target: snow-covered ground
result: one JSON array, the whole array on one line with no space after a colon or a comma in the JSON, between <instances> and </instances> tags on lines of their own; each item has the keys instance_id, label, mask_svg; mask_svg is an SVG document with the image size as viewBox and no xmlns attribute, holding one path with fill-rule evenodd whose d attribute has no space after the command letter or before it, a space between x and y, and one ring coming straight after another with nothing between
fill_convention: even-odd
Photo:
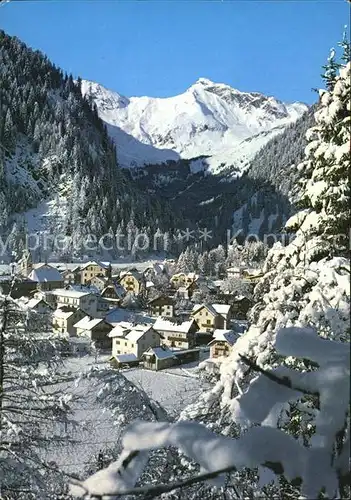
<instances>
[{"instance_id":1,"label":"snow-covered ground","mask_svg":"<svg viewBox=\"0 0 351 500\"><path fill-rule=\"evenodd\" d=\"M72 403L73 413L70 418L75 421L76 425L75 427L69 424L66 428L56 429L56 433L71 439L79 441L72 445L66 444L62 447L48 448L45 455L47 459L54 462L64 471L68 473L76 473L81 472L86 468L89 463L92 464L100 449L111 447L117 441L119 434L119 428L115 426L111 414L107 411L104 412L100 405L96 403L97 392L91 389L91 383L85 379L81 379L78 385L73 381L55 386L55 388L60 388L63 392L72 393L77 400ZM92 355L67 359L62 369L66 372L71 372L72 376L78 378L80 373L85 371L95 364L95 359ZM108 356L98 358L98 362L107 362Z\"/></svg>"},{"instance_id":2,"label":"snow-covered ground","mask_svg":"<svg viewBox=\"0 0 351 500\"><path fill-rule=\"evenodd\" d=\"M177 417L184 408L195 401L204 389L201 381L192 373L191 369L188 370L184 367L182 367L159 371L158 372L136 368L128 370L123 370L123 374L138 387L144 390L152 399L156 401L173 417Z\"/></svg>"},{"instance_id":3,"label":"snow-covered ground","mask_svg":"<svg viewBox=\"0 0 351 500\"><path fill-rule=\"evenodd\" d=\"M94 467L100 450L111 448L116 444L120 434L120 429L109 410L104 411L100 404L95 401L100 386L94 386L91 381L82 378L77 385L74 379L78 378L80 373L86 371L97 363L101 366L108 363L109 356L104 355L96 357L88 355L85 356L68 358L64 364L63 371L71 373L73 381L55 386L64 392L72 393L77 400L72 402L73 413L71 417L76 422L76 426L69 425L55 430L58 434L79 441L72 445L66 444L61 447L47 448L45 458L55 463L64 471L70 474L83 472L90 465ZM138 387L144 390L146 394L156 401L173 417L177 417L185 406L195 401L204 389L203 383L194 372L195 363L165 371L155 372L138 368L122 371L123 375Z\"/></svg>"},{"instance_id":4,"label":"snow-covered ground","mask_svg":"<svg viewBox=\"0 0 351 500\"><path fill-rule=\"evenodd\" d=\"M193 160L190 164L190 168L193 173L200 171L204 171L213 175L226 173L226 169L228 169L228 175L230 179L240 177L248 168L251 161L262 147L270 140L277 135L281 134L285 130L285 126L277 126L271 130L262 132L246 139L235 145L217 152L206 158Z\"/></svg>"},{"instance_id":5,"label":"snow-covered ground","mask_svg":"<svg viewBox=\"0 0 351 500\"><path fill-rule=\"evenodd\" d=\"M63 196L58 195L53 198L46 200L41 203L35 208L29 210L23 213L23 215L28 233L33 233L37 232L50 231L51 228L56 226L63 218L66 212L67 202L67 198Z\"/></svg>"},{"instance_id":6,"label":"snow-covered ground","mask_svg":"<svg viewBox=\"0 0 351 500\"><path fill-rule=\"evenodd\" d=\"M264 210L262 209L259 217L253 217L249 215L248 229L247 233L251 235L259 235L261 227L265 220ZM242 230L243 213L247 210L248 205L249 204L245 203L237 210L233 212L233 219L232 230L234 234ZM279 215L278 206L276 206L276 212L269 215L268 220L267 233L273 232L273 228L276 220ZM252 197L250 202L254 202L254 197ZM273 213L273 206L272 211Z\"/></svg>"}]
</instances>

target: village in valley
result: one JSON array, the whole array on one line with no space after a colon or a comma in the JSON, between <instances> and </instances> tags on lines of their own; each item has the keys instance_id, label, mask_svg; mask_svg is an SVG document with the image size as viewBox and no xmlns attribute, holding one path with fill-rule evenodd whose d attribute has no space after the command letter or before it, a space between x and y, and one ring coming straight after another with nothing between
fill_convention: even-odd
<instances>
[{"instance_id":1,"label":"village in valley","mask_svg":"<svg viewBox=\"0 0 351 500\"><path fill-rule=\"evenodd\" d=\"M20 2L0 0L1 25L0 34L0 500L314 500L351 500L350 437L350 277L350 206L351 52L349 24L351 1L282 2L229 2Z\"/></svg>"},{"instance_id":2,"label":"village in valley","mask_svg":"<svg viewBox=\"0 0 351 500\"><path fill-rule=\"evenodd\" d=\"M253 303L252 292L255 284L262 275L260 268L249 269L243 266L223 268L219 275L210 277L192 272L179 272L177 260L169 259L138 263L126 269L110 262L92 261L81 264L34 263L30 251L26 249L18 263L11 265L11 272L0 275L0 286L6 294L11 289L11 295L36 316L42 318L46 329L52 333L67 338L70 356L100 353L113 369L130 369L134 367L157 371L176 366L190 365L194 367L204 360L212 361L229 355L237 339L247 328L247 314Z\"/></svg>"}]
</instances>

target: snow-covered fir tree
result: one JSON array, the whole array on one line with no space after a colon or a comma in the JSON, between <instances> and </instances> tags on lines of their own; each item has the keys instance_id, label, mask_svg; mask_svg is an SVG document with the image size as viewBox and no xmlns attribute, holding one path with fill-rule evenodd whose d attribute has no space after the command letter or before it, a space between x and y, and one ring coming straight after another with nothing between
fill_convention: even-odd
<instances>
[{"instance_id":1,"label":"snow-covered fir tree","mask_svg":"<svg viewBox=\"0 0 351 500\"><path fill-rule=\"evenodd\" d=\"M98 238L112 229L115 234L120 224L124 231L129 222L136 220L139 231L147 225L152 225L155 231L158 223L162 231L175 226L175 212L164 201L151 197L135 187L128 174L118 166L116 147L108 135L106 127L98 116L96 108L81 94L81 80L74 81L72 75L65 74L38 51L33 51L24 44L0 30L0 227L3 235L7 237L12 228L10 216L15 213L25 211L38 205L39 201L59 193L67 200L67 209L57 207L55 232L72 237L82 237L90 232Z\"/></svg>"},{"instance_id":2,"label":"snow-covered fir tree","mask_svg":"<svg viewBox=\"0 0 351 500\"><path fill-rule=\"evenodd\" d=\"M70 438L65 434L65 429L70 420L70 406L71 394L63 392L59 383L65 382L66 376L60 372L60 352L68 349L64 339L52 338L39 318L22 304L8 296L0 295L0 497L19 500L56 498L56 492L64 490L64 478L60 471L53 469L45 459L45 452L56 447L69 446Z\"/></svg>"},{"instance_id":3,"label":"snow-covered fir tree","mask_svg":"<svg viewBox=\"0 0 351 500\"><path fill-rule=\"evenodd\" d=\"M336 59L336 52L334 48L332 48L328 57L327 63L324 67L323 65L324 72L321 77L325 80L327 90L332 90L335 84L336 77L340 66Z\"/></svg>"},{"instance_id":4,"label":"snow-covered fir tree","mask_svg":"<svg viewBox=\"0 0 351 500\"><path fill-rule=\"evenodd\" d=\"M119 460L96 476L87 479L75 494L120 494L124 492L157 496L182 487L183 491L171 493L169 498L220 498L223 492L224 498L350 498L349 448L350 444L350 265L347 256L347 233L345 233L349 202L348 168L349 162L348 148L350 120L350 62L341 67L332 89L322 92L315 118L317 125L308 131L305 159L299 166L301 185L295 199L301 203L301 210L286 223L286 230L295 232L295 238L285 247L277 242L269 252L264 267L264 276L255 291L258 302L251 313L251 326L237 341L230 355L220 363L217 380L212 390L201 396L198 402L185 410L177 424L136 422L129 427L123 439L123 451ZM176 446L193 474L183 481L167 485L148 485L140 489L133 489L145 466L150 449ZM200 484L207 480L217 488L206 496ZM214 434L210 429L220 431L221 435Z\"/></svg>"},{"instance_id":5,"label":"snow-covered fir tree","mask_svg":"<svg viewBox=\"0 0 351 500\"><path fill-rule=\"evenodd\" d=\"M221 418L212 420L212 424L235 435L240 427L240 419L236 412L238 394L246 391L254 372L243 360L242 355L262 369L275 369L282 364L282 359L276 348L276 335L280 329L294 327L314 329L320 337L343 342L350 342L350 264L346 257L348 236L347 227L350 199L348 176L349 172L350 80L350 62L341 68L332 91L322 91L319 105L315 115L316 125L307 132L306 158L299 166L301 189L295 196L299 198L302 209L286 223L286 231L296 231L293 241L284 248L279 242L270 250L264 266L264 276L256 287L255 292L257 303L251 312L251 327L236 343L231 354L220 366L219 378L212 392L200 400L198 404L184 412L183 418L204 418L209 409L217 408ZM290 432L309 443L318 413L315 401L310 400L304 405L277 406L273 425L286 425ZM313 369L313 365L302 362L292 356L285 359L285 365L293 365L302 370ZM344 414L345 427L339 430L343 435L347 434L346 428L349 416Z\"/></svg>"},{"instance_id":6,"label":"snow-covered fir tree","mask_svg":"<svg viewBox=\"0 0 351 500\"><path fill-rule=\"evenodd\" d=\"M246 420L247 432L234 438L214 433L204 425L191 421L168 422L164 415L162 422L135 421L127 427L121 441L122 448L119 458L83 481L73 481L70 492L77 497L143 497L176 499L251 498L295 498L300 486L302 498L317 499L321 493L327 498L348 498L349 448L349 434L345 428L345 416L349 410L350 398L350 353L347 344L322 339L312 330L299 328L289 328L278 331L276 348L281 356L292 356L307 359L319 368L302 374L295 370L281 367L274 371L264 371L252 381L247 391L236 398L236 407L231 408L242 423ZM276 428L277 408L298 402L302 408L308 405L310 397L320 399L315 419L314 438L311 446L294 438L285 430ZM163 474L157 481L155 468L148 474L148 464L155 456L155 450L160 450L160 455L156 455L156 469L161 468ZM265 485L280 477L284 487L279 490ZM184 474L182 478L168 473L176 468ZM179 449L180 459L177 464L174 448ZM168 460L167 466L162 469L162 460ZM257 470L261 485L256 485ZM163 451L170 452L170 456L161 455Z\"/></svg>"},{"instance_id":7,"label":"snow-covered fir tree","mask_svg":"<svg viewBox=\"0 0 351 500\"><path fill-rule=\"evenodd\" d=\"M237 297L243 297L252 298L252 284L245 281L239 278L231 277L227 277L221 284L221 291L226 292L233 294Z\"/></svg>"},{"instance_id":8,"label":"snow-covered fir tree","mask_svg":"<svg viewBox=\"0 0 351 500\"><path fill-rule=\"evenodd\" d=\"M350 109L351 86L350 81L350 64L348 63L337 76L332 91L320 91L320 106L315 115L316 126L309 129L308 134L309 143L306 149L306 160L298 166L302 176L301 180L303 192L299 195L300 199L299 206L316 214L316 222L308 232L321 240L321 247L325 247L325 252L347 254L349 242L350 202L350 184L349 180L350 158L350 128L351 124ZM311 214L307 217L311 220Z\"/></svg>"}]
</instances>

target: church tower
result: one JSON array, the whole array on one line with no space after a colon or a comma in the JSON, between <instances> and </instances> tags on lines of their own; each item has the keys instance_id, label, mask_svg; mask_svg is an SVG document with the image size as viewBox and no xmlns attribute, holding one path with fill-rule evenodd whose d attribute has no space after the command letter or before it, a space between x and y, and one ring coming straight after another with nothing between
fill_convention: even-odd
<instances>
[{"instance_id":1,"label":"church tower","mask_svg":"<svg viewBox=\"0 0 351 500\"><path fill-rule=\"evenodd\" d=\"M31 254L29 250L25 249L23 253L22 257L19 263L20 267L20 271L22 275L27 277L31 272L33 268L33 263Z\"/></svg>"}]
</instances>

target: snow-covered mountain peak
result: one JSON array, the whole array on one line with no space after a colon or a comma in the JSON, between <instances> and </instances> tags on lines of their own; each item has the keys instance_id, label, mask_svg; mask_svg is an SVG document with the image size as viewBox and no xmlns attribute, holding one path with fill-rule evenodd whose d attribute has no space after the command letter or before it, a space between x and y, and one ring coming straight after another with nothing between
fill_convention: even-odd
<instances>
[{"instance_id":1,"label":"snow-covered mountain peak","mask_svg":"<svg viewBox=\"0 0 351 500\"><path fill-rule=\"evenodd\" d=\"M186 158L193 158L206 155L211 156L231 149L243 141L263 132L267 132L278 127L282 128L295 120L307 110L307 106L300 103L286 104L272 97L268 97L258 92L243 92L221 83L216 83L206 78L200 78L182 94L166 98L140 97L125 97L94 82L82 81L82 94L88 94L95 101L100 116L106 123L111 135L116 141L119 148L119 161L124 166L163 162L167 159ZM138 151L134 151L137 142Z\"/></svg>"},{"instance_id":2,"label":"snow-covered mountain peak","mask_svg":"<svg viewBox=\"0 0 351 500\"><path fill-rule=\"evenodd\" d=\"M194 86L197 85L208 86L215 85L215 82L211 81L212 80L205 78L201 77L195 82Z\"/></svg>"},{"instance_id":3,"label":"snow-covered mountain peak","mask_svg":"<svg viewBox=\"0 0 351 500\"><path fill-rule=\"evenodd\" d=\"M82 95L89 95L93 99L97 106L99 111L104 111L112 110L123 107L128 106L129 102L130 102L128 98L114 91L107 89L101 85L95 82L84 80L82 80Z\"/></svg>"}]
</instances>

